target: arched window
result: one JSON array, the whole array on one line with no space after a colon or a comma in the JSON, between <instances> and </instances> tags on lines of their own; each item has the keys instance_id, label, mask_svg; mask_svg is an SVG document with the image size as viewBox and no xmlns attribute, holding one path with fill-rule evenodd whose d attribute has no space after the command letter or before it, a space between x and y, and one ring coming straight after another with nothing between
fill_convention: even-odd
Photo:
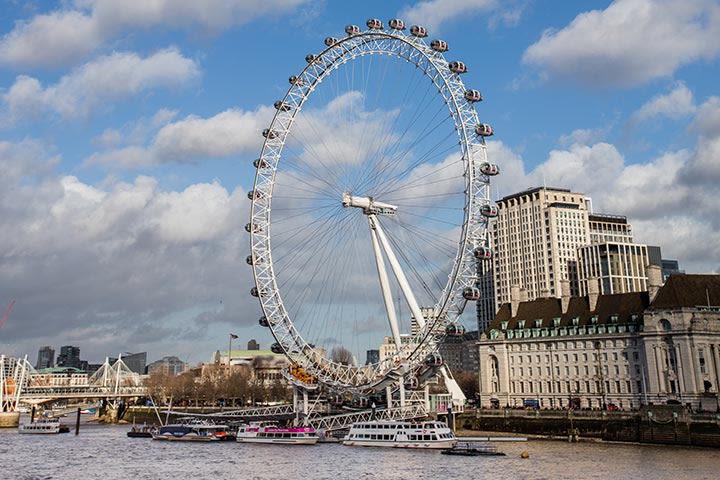
<instances>
[{"instance_id":1,"label":"arched window","mask_svg":"<svg viewBox=\"0 0 720 480\"><path fill-rule=\"evenodd\" d=\"M660 330L664 331L668 331L672 330L672 326L670 322L666 319L662 319L658 322L658 326Z\"/></svg>"}]
</instances>

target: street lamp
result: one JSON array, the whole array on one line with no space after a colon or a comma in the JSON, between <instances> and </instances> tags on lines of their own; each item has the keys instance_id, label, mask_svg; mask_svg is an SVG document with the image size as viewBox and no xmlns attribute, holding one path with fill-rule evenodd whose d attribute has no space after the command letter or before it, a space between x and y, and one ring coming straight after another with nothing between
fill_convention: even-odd
<instances>
[{"instance_id":1,"label":"street lamp","mask_svg":"<svg viewBox=\"0 0 720 480\"><path fill-rule=\"evenodd\" d=\"M229 369L231 365L231 352L232 340L238 338L238 336L234 334L230 333L229 336L229 341L228 356L228 360L227 365Z\"/></svg>"}]
</instances>

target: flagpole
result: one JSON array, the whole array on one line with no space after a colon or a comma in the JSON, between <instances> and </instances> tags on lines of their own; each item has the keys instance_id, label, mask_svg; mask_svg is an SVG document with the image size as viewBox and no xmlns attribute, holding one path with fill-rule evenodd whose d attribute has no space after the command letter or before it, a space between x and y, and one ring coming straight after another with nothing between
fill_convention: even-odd
<instances>
[{"instance_id":1,"label":"flagpole","mask_svg":"<svg viewBox=\"0 0 720 480\"><path fill-rule=\"evenodd\" d=\"M230 334L229 341L228 356L228 360L227 364L228 368L230 368L231 362L231 348L233 336L233 334Z\"/></svg>"}]
</instances>

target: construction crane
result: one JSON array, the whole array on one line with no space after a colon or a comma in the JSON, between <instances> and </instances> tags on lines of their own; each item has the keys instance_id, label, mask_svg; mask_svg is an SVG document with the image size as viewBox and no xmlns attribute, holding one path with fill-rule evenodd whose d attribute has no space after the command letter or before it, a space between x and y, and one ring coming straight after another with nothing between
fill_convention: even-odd
<instances>
[{"instance_id":1,"label":"construction crane","mask_svg":"<svg viewBox=\"0 0 720 480\"><path fill-rule=\"evenodd\" d=\"M3 327L5 322L8 318L14 306L16 300L12 300L9 304L0 320L0 329Z\"/></svg>"}]
</instances>

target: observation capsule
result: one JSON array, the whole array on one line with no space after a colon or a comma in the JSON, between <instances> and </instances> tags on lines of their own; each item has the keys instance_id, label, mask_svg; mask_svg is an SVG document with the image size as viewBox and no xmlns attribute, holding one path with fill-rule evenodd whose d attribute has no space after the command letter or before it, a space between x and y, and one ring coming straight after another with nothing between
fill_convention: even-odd
<instances>
[{"instance_id":1,"label":"observation capsule","mask_svg":"<svg viewBox=\"0 0 720 480\"><path fill-rule=\"evenodd\" d=\"M339 40L337 38L333 37L326 37L324 41L325 45L329 47L331 47L337 44Z\"/></svg>"},{"instance_id":2,"label":"observation capsule","mask_svg":"<svg viewBox=\"0 0 720 480\"><path fill-rule=\"evenodd\" d=\"M260 158L257 159L253 161L253 166L256 168L266 168L268 167L268 163L264 160Z\"/></svg>"},{"instance_id":3,"label":"observation capsule","mask_svg":"<svg viewBox=\"0 0 720 480\"><path fill-rule=\"evenodd\" d=\"M257 192L253 190L250 190L247 195L248 199L253 200L259 199L263 198L263 194L261 192Z\"/></svg>"},{"instance_id":4,"label":"observation capsule","mask_svg":"<svg viewBox=\"0 0 720 480\"><path fill-rule=\"evenodd\" d=\"M454 61L449 63L449 69L454 73L458 74L462 74L467 73L467 66L461 61Z\"/></svg>"},{"instance_id":5,"label":"observation capsule","mask_svg":"<svg viewBox=\"0 0 720 480\"><path fill-rule=\"evenodd\" d=\"M273 139L277 137L277 135L275 131L273 131L268 128L267 128L262 131L262 136L268 139Z\"/></svg>"},{"instance_id":6,"label":"observation capsule","mask_svg":"<svg viewBox=\"0 0 720 480\"><path fill-rule=\"evenodd\" d=\"M424 360L425 365L430 366L438 366L442 365L442 357L437 353L433 353L428 355L427 355Z\"/></svg>"},{"instance_id":7,"label":"observation capsule","mask_svg":"<svg viewBox=\"0 0 720 480\"><path fill-rule=\"evenodd\" d=\"M249 233L257 233L261 231L261 229L259 225L251 223L247 223L245 226L245 230Z\"/></svg>"},{"instance_id":8,"label":"observation capsule","mask_svg":"<svg viewBox=\"0 0 720 480\"><path fill-rule=\"evenodd\" d=\"M273 353L280 354L284 353L284 349L283 348L279 343L276 342L271 345L271 350Z\"/></svg>"},{"instance_id":9,"label":"observation capsule","mask_svg":"<svg viewBox=\"0 0 720 480\"><path fill-rule=\"evenodd\" d=\"M482 215L486 217L491 218L497 217L498 213L498 208L496 204L492 203L485 203L480 207L480 211Z\"/></svg>"},{"instance_id":10,"label":"observation capsule","mask_svg":"<svg viewBox=\"0 0 720 480\"><path fill-rule=\"evenodd\" d=\"M298 77L294 75L292 76L290 76L288 80L291 85L299 86L304 84L303 79Z\"/></svg>"},{"instance_id":11,"label":"observation capsule","mask_svg":"<svg viewBox=\"0 0 720 480\"><path fill-rule=\"evenodd\" d=\"M269 321L268 321L266 316L261 316L263 317L260 317L258 322L260 326L267 327L269 327Z\"/></svg>"},{"instance_id":12,"label":"observation capsule","mask_svg":"<svg viewBox=\"0 0 720 480\"><path fill-rule=\"evenodd\" d=\"M260 291L257 287L252 287L250 291L251 296L256 297L256 298L262 296L263 296L264 292Z\"/></svg>"},{"instance_id":13,"label":"observation capsule","mask_svg":"<svg viewBox=\"0 0 720 480\"><path fill-rule=\"evenodd\" d=\"M488 124L480 124L476 126L475 131L476 135L484 137L488 136L492 136L494 132L493 131L492 127Z\"/></svg>"},{"instance_id":14,"label":"observation capsule","mask_svg":"<svg viewBox=\"0 0 720 480\"><path fill-rule=\"evenodd\" d=\"M471 89L469 89L464 92L464 98L468 101L472 103L482 101L483 99L481 92L477 90Z\"/></svg>"},{"instance_id":15,"label":"observation capsule","mask_svg":"<svg viewBox=\"0 0 720 480\"><path fill-rule=\"evenodd\" d=\"M347 35L355 35L360 33L361 31L359 26L355 25L348 25L345 27L345 31Z\"/></svg>"},{"instance_id":16,"label":"observation capsule","mask_svg":"<svg viewBox=\"0 0 720 480\"><path fill-rule=\"evenodd\" d=\"M413 376L409 376L404 379L404 384L405 388L413 390L413 389L417 389L419 386L419 382L417 377Z\"/></svg>"},{"instance_id":17,"label":"observation capsule","mask_svg":"<svg viewBox=\"0 0 720 480\"><path fill-rule=\"evenodd\" d=\"M352 406L356 408L365 408L368 406L369 402L368 397L363 395L355 395L352 399Z\"/></svg>"},{"instance_id":18,"label":"observation capsule","mask_svg":"<svg viewBox=\"0 0 720 480\"><path fill-rule=\"evenodd\" d=\"M313 54L310 54L305 57L306 62L310 64L314 62L318 57L317 56Z\"/></svg>"},{"instance_id":19,"label":"observation capsule","mask_svg":"<svg viewBox=\"0 0 720 480\"><path fill-rule=\"evenodd\" d=\"M382 30L383 28L383 22L378 19L373 19L368 19L366 23L366 24L369 29Z\"/></svg>"},{"instance_id":20,"label":"observation capsule","mask_svg":"<svg viewBox=\"0 0 720 480\"><path fill-rule=\"evenodd\" d=\"M488 162L483 162L480 166L480 170L484 175L493 176L499 174L499 166L496 164Z\"/></svg>"},{"instance_id":21,"label":"observation capsule","mask_svg":"<svg viewBox=\"0 0 720 480\"><path fill-rule=\"evenodd\" d=\"M423 26L418 25L415 25L411 26L410 31L411 35L416 36L414 37L423 38L428 36L427 31L425 27Z\"/></svg>"},{"instance_id":22,"label":"observation capsule","mask_svg":"<svg viewBox=\"0 0 720 480\"><path fill-rule=\"evenodd\" d=\"M467 287L463 289L463 298L469 301L475 301L479 299L480 297L480 292L478 288L474 287Z\"/></svg>"},{"instance_id":23,"label":"observation capsule","mask_svg":"<svg viewBox=\"0 0 720 480\"><path fill-rule=\"evenodd\" d=\"M274 104L275 109L279 111L289 111L292 107L286 103L282 101L278 100Z\"/></svg>"},{"instance_id":24,"label":"observation capsule","mask_svg":"<svg viewBox=\"0 0 720 480\"><path fill-rule=\"evenodd\" d=\"M437 39L432 41L430 45L432 49L438 52L447 52L448 50L448 43L443 40Z\"/></svg>"},{"instance_id":25,"label":"observation capsule","mask_svg":"<svg viewBox=\"0 0 720 480\"><path fill-rule=\"evenodd\" d=\"M392 18L388 23L391 29L398 30L403 30L405 29L405 25L403 20L396 18Z\"/></svg>"},{"instance_id":26,"label":"observation capsule","mask_svg":"<svg viewBox=\"0 0 720 480\"><path fill-rule=\"evenodd\" d=\"M481 245L477 247L476 247L473 252L476 259L488 259L492 258L492 249L485 245Z\"/></svg>"},{"instance_id":27,"label":"observation capsule","mask_svg":"<svg viewBox=\"0 0 720 480\"><path fill-rule=\"evenodd\" d=\"M446 334L449 336L460 336L464 335L465 331L465 329L463 325L459 324L449 324L446 328Z\"/></svg>"},{"instance_id":28,"label":"observation capsule","mask_svg":"<svg viewBox=\"0 0 720 480\"><path fill-rule=\"evenodd\" d=\"M342 406L344 403L344 399L343 395L339 392L331 392L329 396L329 402L334 406Z\"/></svg>"},{"instance_id":29,"label":"observation capsule","mask_svg":"<svg viewBox=\"0 0 720 480\"><path fill-rule=\"evenodd\" d=\"M246 263L249 265L254 265L254 257L252 255L248 255L246 258Z\"/></svg>"}]
</instances>

